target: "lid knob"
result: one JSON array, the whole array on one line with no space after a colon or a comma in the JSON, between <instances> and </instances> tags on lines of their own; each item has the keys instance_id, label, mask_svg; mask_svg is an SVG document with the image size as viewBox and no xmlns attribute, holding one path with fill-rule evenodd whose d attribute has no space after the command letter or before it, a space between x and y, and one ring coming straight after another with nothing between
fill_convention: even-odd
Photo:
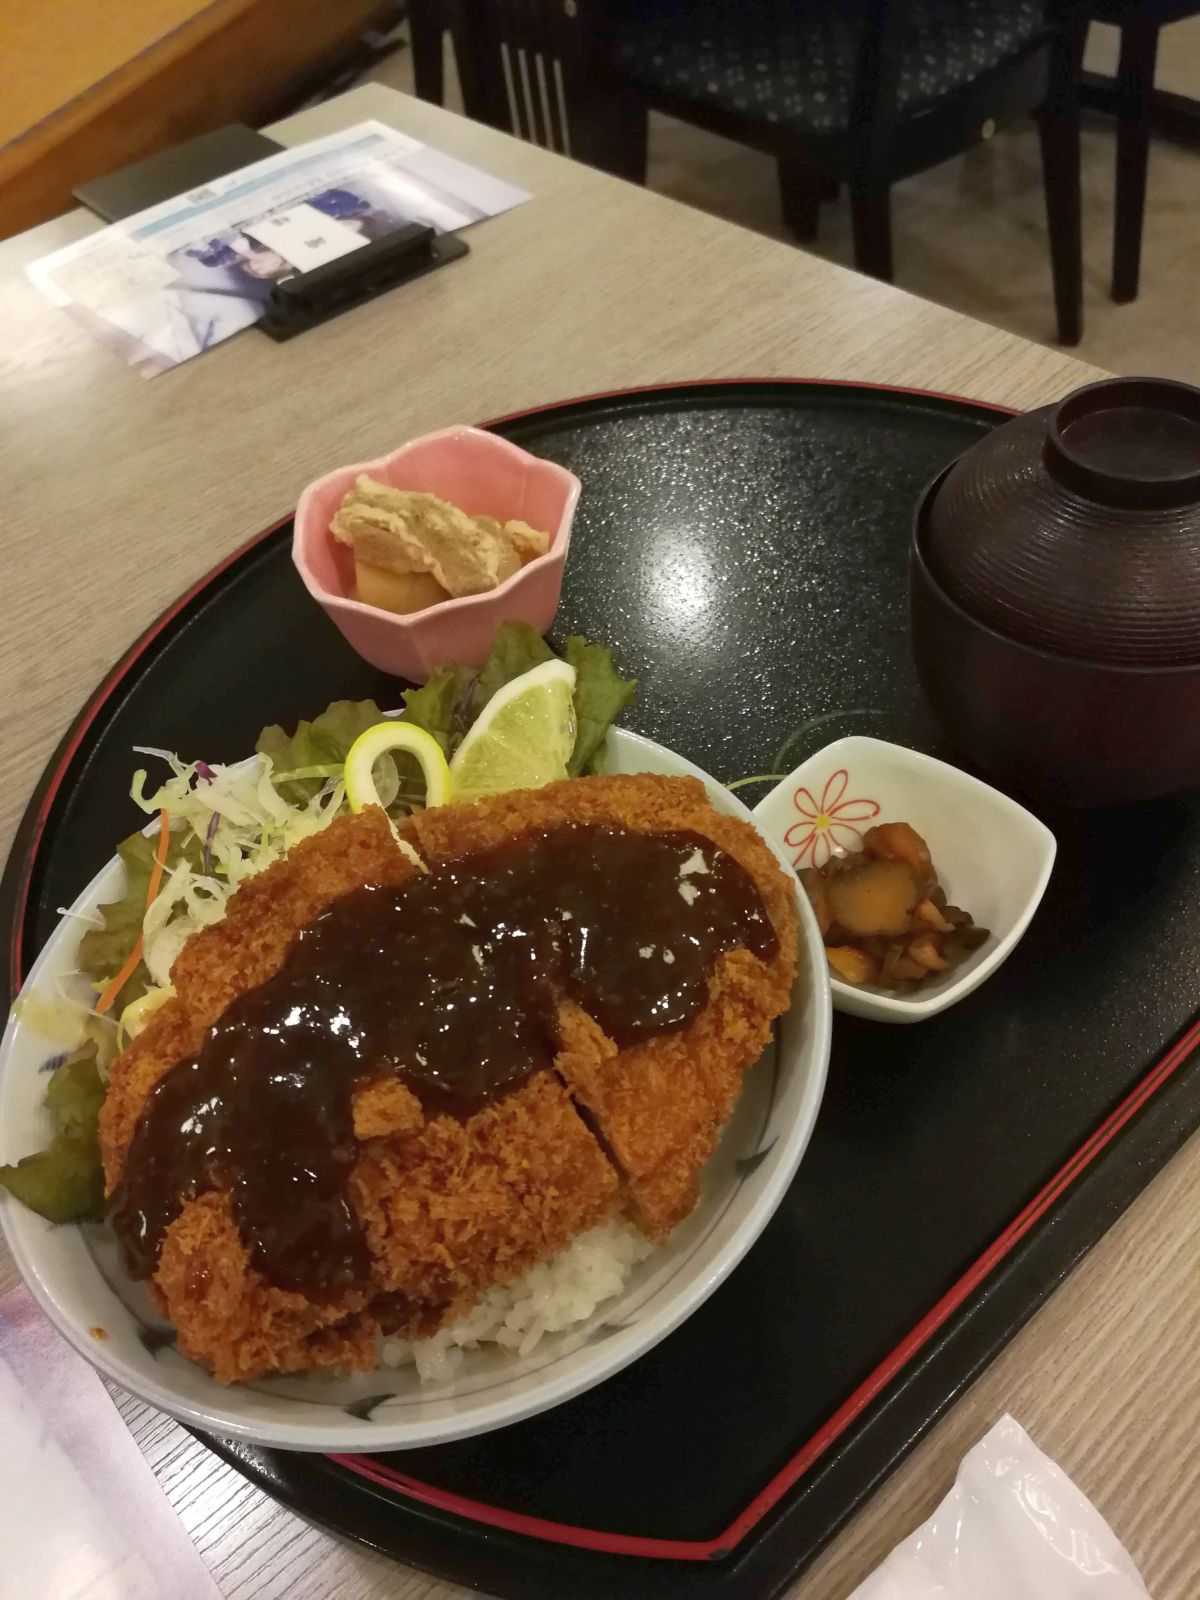
<instances>
[{"instance_id":1,"label":"lid knob","mask_svg":"<svg viewBox=\"0 0 1200 1600\"><path fill-rule=\"evenodd\" d=\"M1200 391L1183 383L1147 378L1115 378L1088 385L1064 399L1051 416L1044 449L1046 465L1058 482L1093 500L1121 508L1163 507L1186 503L1200 497Z\"/></svg>"}]
</instances>

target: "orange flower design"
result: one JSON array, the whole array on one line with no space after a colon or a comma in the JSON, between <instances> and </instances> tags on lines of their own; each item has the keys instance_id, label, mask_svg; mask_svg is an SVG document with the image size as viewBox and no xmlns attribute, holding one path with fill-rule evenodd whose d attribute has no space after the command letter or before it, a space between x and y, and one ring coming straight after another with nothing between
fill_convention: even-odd
<instances>
[{"instance_id":1,"label":"orange flower design","mask_svg":"<svg viewBox=\"0 0 1200 1600\"><path fill-rule=\"evenodd\" d=\"M792 799L800 818L785 832L785 843L793 850L792 865L798 869L802 866L823 867L833 855L862 847L862 833L851 824L868 821L879 815L880 805L871 799L844 799L849 785L848 771L843 768L834 772L826 782L819 803L807 787L799 786Z\"/></svg>"}]
</instances>

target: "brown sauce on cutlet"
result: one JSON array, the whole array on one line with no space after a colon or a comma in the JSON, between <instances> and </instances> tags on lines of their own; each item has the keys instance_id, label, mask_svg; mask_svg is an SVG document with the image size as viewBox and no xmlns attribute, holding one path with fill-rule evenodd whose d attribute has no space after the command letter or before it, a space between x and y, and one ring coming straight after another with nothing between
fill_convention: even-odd
<instances>
[{"instance_id":1,"label":"brown sauce on cutlet","mask_svg":"<svg viewBox=\"0 0 1200 1600\"><path fill-rule=\"evenodd\" d=\"M559 1003L573 999L621 1046L688 1023L705 1005L708 975L719 954L740 946L767 960L778 950L774 929L752 876L704 836L687 832L643 834L602 826L564 825L447 863L398 887L362 888L345 895L298 933L278 974L235 999L207 1034L199 1052L170 1068L146 1098L111 1215L130 1272L145 1278L155 1269L165 1230L189 1197L215 1187L231 1191L236 1219L254 1264L271 1284L319 1299L369 1284L370 1257L345 1187L356 1156L352 1103L356 1084L390 1070L414 1091L430 1114L468 1115L554 1061Z\"/></svg>"}]
</instances>

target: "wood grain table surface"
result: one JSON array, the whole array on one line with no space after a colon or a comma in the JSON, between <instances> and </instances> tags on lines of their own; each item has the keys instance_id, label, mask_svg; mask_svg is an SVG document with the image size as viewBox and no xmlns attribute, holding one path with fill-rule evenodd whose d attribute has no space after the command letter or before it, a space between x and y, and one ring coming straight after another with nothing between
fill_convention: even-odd
<instances>
[{"instance_id":1,"label":"wood grain table surface","mask_svg":"<svg viewBox=\"0 0 1200 1600\"><path fill-rule=\"evenodd\" d=\"M271 130L291 143L373 116L532 190L533 201L471 231L469 258L281 347L252 331L151 382L136 376L27 285L24 265L98 225L79 211L0 244L0 571L0 851L6 850L28 794L66 725L106 669L179 592L252 534L290 510L303 483L338 462L371 457L414 433L590 392L663 381L729 376L846 378L924 387L1029 408L1097 375L1092 368L374 85L297 116ZM1200 1138L1192 1140L793 1588L798 1600L841 1600L946 1493L961 1455L1007 1409L1095 1500L1138 1562L1155 1600L1195 1600L1200 1593ZM329 1536L275 1505L166 1418L124 1397L122 1410L227 1600L452 1600L460 1591ZM0 1288L15 1276L0 1246Z\"/></svg>"}]
</instances>

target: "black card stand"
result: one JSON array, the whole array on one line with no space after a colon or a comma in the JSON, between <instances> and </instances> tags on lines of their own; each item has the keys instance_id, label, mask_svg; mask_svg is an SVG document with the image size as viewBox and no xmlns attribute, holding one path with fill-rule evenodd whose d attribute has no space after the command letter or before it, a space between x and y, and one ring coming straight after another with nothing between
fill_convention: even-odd
<instances>
[{"instance_id":1,"label":"black card stand","mask_svg":"<svg viewBox=\"0 0 1200 1600\"><path fill-rule=\"evenodd\" d=\"M309 271L291 275L275 285L260 327L277 341L284 341L371 299L389 289L434 270L468 253L468 245L454 233L437 233L427 225L409 224L344 256Z\"/></svg>"}]
</instances>

